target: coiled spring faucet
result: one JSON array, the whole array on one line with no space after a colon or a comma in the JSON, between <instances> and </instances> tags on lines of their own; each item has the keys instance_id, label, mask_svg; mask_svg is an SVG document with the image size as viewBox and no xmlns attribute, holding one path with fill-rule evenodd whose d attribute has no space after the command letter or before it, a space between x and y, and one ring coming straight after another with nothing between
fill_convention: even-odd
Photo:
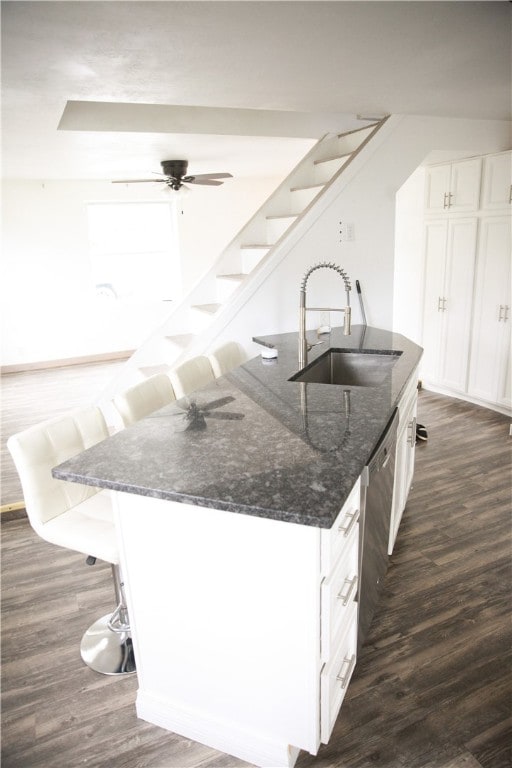
<instances>
[{"instance_id":1,"label":"coiled spring faucet","mask_svg":"<svg viewBox=\"0 0 512 768\"><path fill-rule=\"evenodd\" d=\"M311 311L335 311L344 313L344 335L351 335L351 319L350 296L351 285L348 276L344 270L333 262L320 262L309 269L305 274L301 283L300 294L299 323L299 364L302 369L307 363L307 351L313 347L307 342L306 335L306 312ZM342 308L316 307L306 307L306 288L307 282L312 272L322 268L331 269L338 273L342 278L344 282L346 294L346 306Z\"/></svg>"}]
</instances>

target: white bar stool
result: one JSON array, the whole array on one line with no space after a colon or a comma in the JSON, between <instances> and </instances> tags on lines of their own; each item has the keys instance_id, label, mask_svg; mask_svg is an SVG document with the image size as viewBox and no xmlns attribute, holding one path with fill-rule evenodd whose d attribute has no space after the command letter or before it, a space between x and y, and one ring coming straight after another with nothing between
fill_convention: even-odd
<instances>
[{"instance_id":1,"label":"white bar stool","mask_svg":"<svg viewBox=\"0 0 512 768\"><path fill-rule=\"evenodd\" d=\"M247 357L242 347L237 342L229 341L220 346L215 349L208 355L214 375L217 378L229 372L246 361Z\"/></svg>"},{"instance_id":2,"label":"white bar stool","mask_svg":"<svg viewBox=\"0 0 512 768\"><path fill-rule=\"evenodd\" d=\"M178 399L216 380L208 357L201 355L186 361L173 370L170 371L169 375L175 394Z\"/></svg>"},{"instance_id":3,"label":"white bar stool","mask_svg":"<svg viewBox=\"0 0 512 768\"><path fill-rule=\"evenodd\" d=\"M163 372L149 377L115 396L113 402L120 415L125 427L129 426L142 418L174 401L176 397L169 376Z\"/></svg>"},{"instance_id":4,"label":"white bar stool","mask_svg":"<svg viewBox=\"0 0 512 768\"><path fill-rule=\"evenodd\" d=\"M135 673L135 661L121 574L119 567L119 555L110 494L97 488L55 479L51 473L52 468L108 437L108 430L101 409L91 406L43 422L9 437L7 444L20 478L29 522L36 533L43 539L53 544L85 554L89 565L100 559L111 563L117 606L114 612L99 619L86 631L81 642L81 655L84 662L97 672L110 675L124 675Z\"/></svg>"}]
</instances>

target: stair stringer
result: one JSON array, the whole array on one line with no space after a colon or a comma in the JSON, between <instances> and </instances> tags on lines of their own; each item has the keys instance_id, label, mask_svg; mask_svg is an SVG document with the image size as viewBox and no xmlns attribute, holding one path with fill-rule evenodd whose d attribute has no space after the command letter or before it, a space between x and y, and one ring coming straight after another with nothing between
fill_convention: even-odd
<instances>
[{"instance_id":1,"label":"stair stringer","mask_svg":"<svg viewBox=\"0 0 512 768\"><path fill-rule=\"evenodd\" d=\"M340 179L347 183L364 161L369 145L373 146L377 135L383 128L388 118L384 120L340 135L327 135L318 141L256 212L225 249L211 267L201 276L188 294L173 310L165 321L146 339L125 364L120 373L101 395L100 401L108 400L117 392L144 378L157 369L169 370L187 359L208 349L268 276L278 265L337 195ZM290 215L290 190L311 184L316 161L328 160L337 142L349 136L357 143L357 134L362 134L367 133L327 183L311 185L318 186L318 191L290 225L275 242L265 244L265 228L268 217L284 218ZM232 271L244 275L243 283L236 288L227 302L209 317L203 328L193 315L199 311L193 307L211 304L217 278ZM268 251L251 271L245 274L240 271L243 250L250 247L268 247ZM170 353L166 347L168 336L191 336L191 340L182 348Z\"/></svg>"}]
</instances>

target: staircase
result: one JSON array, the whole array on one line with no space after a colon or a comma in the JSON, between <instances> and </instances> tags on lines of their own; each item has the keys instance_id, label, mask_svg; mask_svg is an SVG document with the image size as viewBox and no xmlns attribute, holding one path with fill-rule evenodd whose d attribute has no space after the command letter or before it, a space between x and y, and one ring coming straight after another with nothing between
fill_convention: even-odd
<instances>
[{"instance_id":1,"label":"staircase","mask_svg":"<svg viewBox=\"0 0 512 768\"><path fill-rule=\"evenodd\" d=\"M172 312L166 320L134 353L100 398L103 403L116 393L154 373L167 371L194 355L204 353L218 334L215 330L232 305L262 268L285 243L300 223L304 221L327 190L360 154L386 121L386 119L343 134L326 136L313 147L225 249L216 262Z\"/></svg>"}]
</instances>

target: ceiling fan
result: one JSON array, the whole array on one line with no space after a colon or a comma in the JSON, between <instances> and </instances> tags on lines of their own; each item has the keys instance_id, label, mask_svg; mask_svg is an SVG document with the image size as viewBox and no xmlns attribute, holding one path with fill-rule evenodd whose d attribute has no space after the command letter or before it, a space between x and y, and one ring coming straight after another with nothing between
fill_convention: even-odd
<instances>
[{"instance_id":1,"label":"ceiling fan","mask_svg":"<svg viewBox=\"0 0 512 768\"><path fill-rule=\"evenodd\" d=\"M224 183L218 179L232 178L232 174L228 173L211 173L192 175L187 175L188 161L184 160L166 160L161 162L164 178L142 179L116 180L111 183L137 183L156 182L164 183L170 189L177 191L182 188L184 183L209 186L218 186Z\"/></svg>"}]
</instances>

